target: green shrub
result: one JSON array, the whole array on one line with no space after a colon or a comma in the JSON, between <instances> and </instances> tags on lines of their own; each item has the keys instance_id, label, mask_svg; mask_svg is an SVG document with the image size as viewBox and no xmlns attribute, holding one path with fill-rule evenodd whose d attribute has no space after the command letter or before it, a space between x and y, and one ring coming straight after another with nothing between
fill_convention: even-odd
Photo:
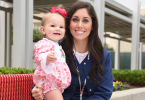
<instances>
[{"instance_id":1,"label":"green shrub","mask_svg":"<svg viewBox=\"0 0 145 100\"><path fill-rule=\"evenodd\" d=\"M12 67L14 68L6 67L1 67L0 70L0 75L11 74L29 74L34 73L35 69L29 70L31 69L21 68L20 67L18 68Z\"/></svg>"},{"instance_id":2,"label":"green shrub","mask_svg":"<svg viewBox=\"0 0 145 100\"><path fill-rule=\"evenodd\" d=\"M36 42L42 39L43 37L43 35L38 28L37 29L33 29L33 42Z\"/></svg>"},{"instance_id":3,"label":"green shrub","mask_svg":"<svg viewBox=\"0 0 145 100\"><path fill-rule=\"evenodd\" d=\"M128 83L131 83L133 85L145 85L145 69L139 70L132 70L132 71L128 69L122 70L118 70L112 69L113 75L114 80L117 80L123 82L124 80Z\"/></svg>"}]
</instances>

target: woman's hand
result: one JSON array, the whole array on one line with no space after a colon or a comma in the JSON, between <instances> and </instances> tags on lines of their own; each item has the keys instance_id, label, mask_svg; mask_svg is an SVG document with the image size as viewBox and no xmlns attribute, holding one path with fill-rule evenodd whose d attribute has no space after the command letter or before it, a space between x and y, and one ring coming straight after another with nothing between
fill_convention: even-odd
<instances>
[{"instance_id":1,"label":"woman's hand","mask_svg":"<svg viewBox=\"0 0 145 100\"><path fill-rule=\"evenodd\" d=\"M57 59L54 55L54 51L52 51L48 53L46 63L47 64L51 62L52 63L56 62Z\"/></svg>"},{"instance_id":2,"label":"woman's hand","mask_svg":"<svg viewBox=\"0 0 145 100\"><path fill-rule=\"evenodd\" d=\"M32 96L37 100L43 100L42 87L40 84L36 84L34 88L32 90Z\"/></svg>"}]
</instances>

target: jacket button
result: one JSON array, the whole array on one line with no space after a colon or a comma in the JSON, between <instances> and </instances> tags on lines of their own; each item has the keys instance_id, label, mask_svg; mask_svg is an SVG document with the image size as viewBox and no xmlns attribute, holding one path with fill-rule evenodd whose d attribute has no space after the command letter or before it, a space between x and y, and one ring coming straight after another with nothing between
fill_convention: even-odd
<instances>
[{"instance_id":1,"label":"jacket button","mask_svg":"<svg viewBox=\"0 0 145 100\"><path fill-rule=\"evenodd\" d=\"M92 91L91 88L90 91Z\"/></svg>"},{"instance_id":2,"label":"jacket button","mask_svg":"<svg viewBox=\"0 0 145 100\"><path fill-rule=\"evenodd\" d=\"M86 65L85 61L84 64L85 65Z\"/></svg>"}]
</instances>

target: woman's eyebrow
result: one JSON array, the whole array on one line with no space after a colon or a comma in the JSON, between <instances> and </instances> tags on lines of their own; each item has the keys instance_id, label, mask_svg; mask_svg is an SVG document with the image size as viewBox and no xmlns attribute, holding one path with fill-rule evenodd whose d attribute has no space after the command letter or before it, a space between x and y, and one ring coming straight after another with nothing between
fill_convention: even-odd
<instances>
[{"instance_id":1,"label":"woman's eyebrow","mask_svg":"<svg viewBox=\"0 0 145 100\"><path fill-rule=\"evenodd\" d=\"M91 19L90 17L82 17L84 18Z\"/></svg>"},{"instance_id":2,"label":"woman's eyebrow","mask_svg":"<svg viewBox=\"0 0 145 100\"><path fill-rule=\"evenodd\" d=\"M78 19L78 16L71 16L73 17L77 17Z\"/></svg>"},{"instance_id":3,"label":"woman's eyebrow","mask_svg":"<svg viewBox=\"0 0 145 100\"><path fill-rule=\"evenodd\" d=\"M85 18L92 19L90 17L82 17ZM78 18L78 16L71 16L74 17Z\"/></svg>"}]
</instances>

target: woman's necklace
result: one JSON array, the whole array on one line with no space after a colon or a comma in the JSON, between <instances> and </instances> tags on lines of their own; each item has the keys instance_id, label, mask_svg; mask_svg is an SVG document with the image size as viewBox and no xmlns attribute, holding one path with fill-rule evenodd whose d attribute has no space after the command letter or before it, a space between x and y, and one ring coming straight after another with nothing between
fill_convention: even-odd
<instances>
[{"instance_id":1,"label":"woman's necklace","mask_svg":"<svg viewBox=\"0 0 145 100\"><path fill-rule=\"evenodd\" d=\"M84 83L82 90L81 87L81 83L80 76L78 68L76 61L75 55L73 49L72 52L74 60L76 67L76 69L78 73L78 78L80 86L80 100L82 100L82 97L85 85L86 85L86 77ZM88 53L88 59L89 61L90 54L89 50Z\"/></svg>"}]
</instances>

